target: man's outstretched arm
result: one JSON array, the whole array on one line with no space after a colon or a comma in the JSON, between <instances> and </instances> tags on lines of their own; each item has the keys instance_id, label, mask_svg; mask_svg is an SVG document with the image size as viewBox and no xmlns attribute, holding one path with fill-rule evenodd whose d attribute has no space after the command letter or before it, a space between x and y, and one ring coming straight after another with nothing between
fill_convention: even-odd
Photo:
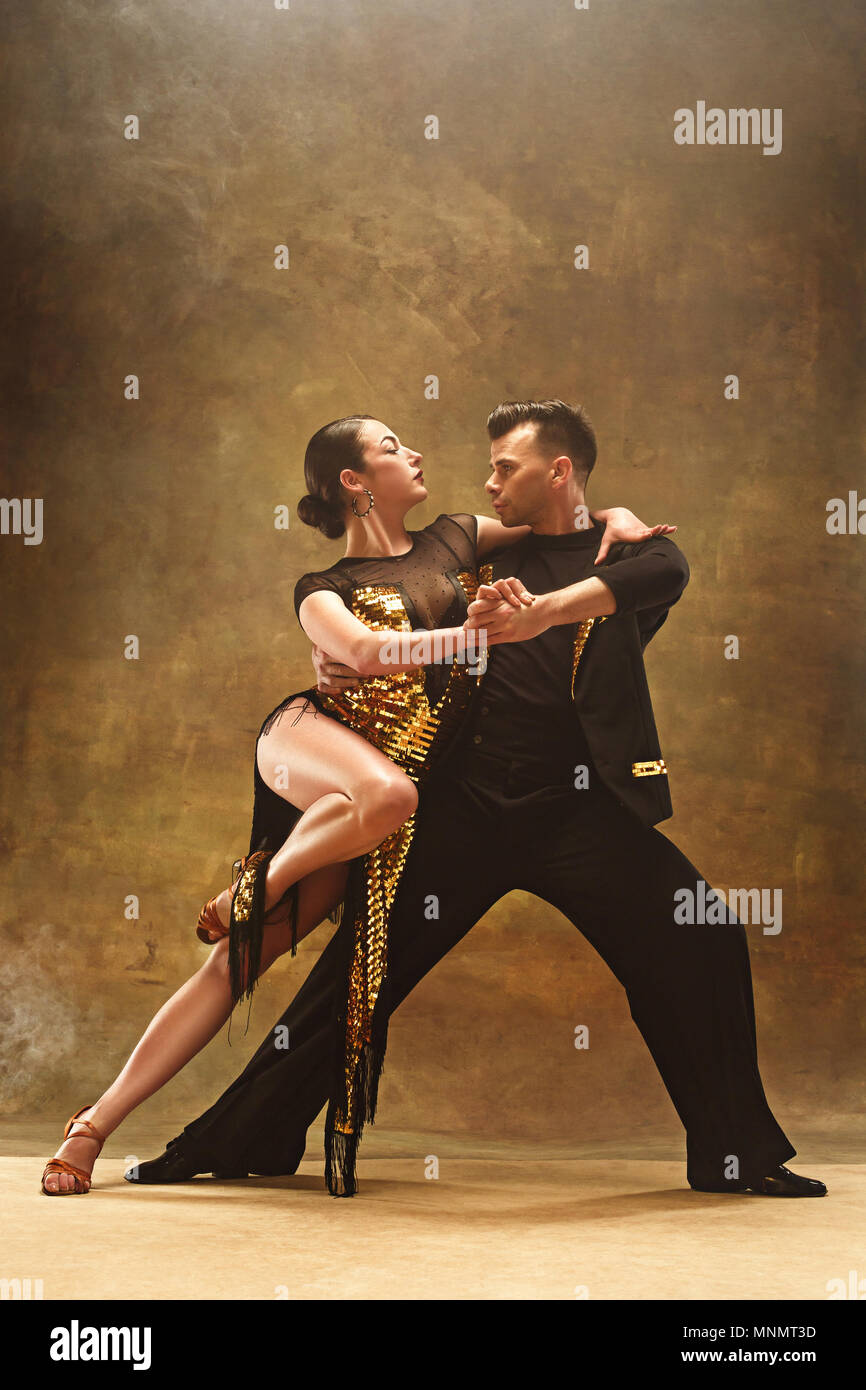
<instances>
[{"instance_id":1,"label":"man's outstretched arm","mask_svg":"<svg viewBox=\"0 0 866 1390\"><path fill-rule=\"evenodd\" d=\"M508 584L512 593L519 581L509 580L479 587L477 600L469 607L465 628L485 629L491 644L522 640L537 635L552 626L622 613L638 612L643 609L666 609L679 599L689 580L689 567L683 554L669 538L660 536L627 548L632 553L603 567L604 578L599 575L536 597L531 605L516 608L505 602L498 586Z\"/></svg>"}]
</instances>

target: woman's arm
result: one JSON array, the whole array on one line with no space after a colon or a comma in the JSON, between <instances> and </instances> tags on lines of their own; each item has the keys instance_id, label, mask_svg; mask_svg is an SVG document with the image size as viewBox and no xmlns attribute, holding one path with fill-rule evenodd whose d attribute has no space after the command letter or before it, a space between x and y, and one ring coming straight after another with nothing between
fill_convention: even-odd
<instances>
[{"instance_id":1,"label":"woman's arm","mask_svg":"<svg viewBox=\"0 0 866 1390\"><path fill-rule=\"evenodd\" d=\"M480 515L476 515L477 529L476 555L479 559L499 548L508 546L524 538L532 529L528 526L505 527L498 519Z\"/></svg>"},{"instance_id":2,"label":"woman's arm","mask_svg":"<svg viewBox=\"0 0 866 1390\"><path fill-rule=\"evenodd\" d=\"M301 626L316 647L323 648L329 659L349 667L362 676L391 674L416 669L442 660L451 661L464 659L471 665L477 661L478 641L474 633L467 634L463 626L406 632L395 630L376 631L369 628L349 611L336 593L326 590L316 590L303 599L297 612ZM504 596L512 606L519 607L532 601L528 593L525 599L509 595Z\"/></svg>"},{"instance_id":3,"label":"woman's arm","mask_svg":"<svg viewBox=\"0 0 866 1390\"><path fill-rule=\"evenodd\" d=\"M605 522L605 528L596 562L601 563L612 545L618 542L636 542L648 539L655 535L666 534L676 530L676 526L664 524L648 527L628 509L621 506L589 511L584 514L595 520ZM476 555L480 559L495 550L509 546L524 538L532 529L528 526L506 527L497 519L477 514L477 532Z\"/></svg>"}]
</instances>

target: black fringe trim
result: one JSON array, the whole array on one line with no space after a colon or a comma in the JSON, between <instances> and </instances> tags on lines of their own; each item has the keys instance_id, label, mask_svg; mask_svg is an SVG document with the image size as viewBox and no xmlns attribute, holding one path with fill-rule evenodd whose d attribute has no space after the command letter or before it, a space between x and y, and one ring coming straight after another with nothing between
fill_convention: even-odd
<instances>
[{"instance_id":1,"label":"black fringe trim","mask_svg":"<svg viewBox=\"0 0 866 1390\"><path fill-rule=\"evenodd\" d=\"M274 725L279 722L289 705L296 699L303 698L304 702L297 712L292 724L294 726L309 708L315 709L317 713L322 712L318 702L314 697L315 691L298 692L286 698L266 719L261 726L258 737L268 734Z\"/></svg>"},{"instance_id":2,"label":"black fringe trim","mask_svg":"<svg viewBox=\"0 0 866 1390\"><path fill-rule=\"evenodd\" d=\"M356 1067L352 1085L355 1128L350 1134L337 1129L335 1122L338 1109L346 1113L345 1079L339 1101L332 1096L329 1104L325 1129L325 1178L329 1193L336 1197L351 1197L357 1190L356 1160L365 1123L374 1124L378 1098L379 1081L383 1071L387 1044L387 1018L381 994L374 1013L374 1039L363 1048ZM341 1035L343 1069L345 1067L345 1034L344 1029ZM376 1024L376 1015L385 1023Z\"/></svg>"},{"instance_id":3,"label":"black fringe trim","mask_svg":"<svg viewBox=\"0 0 866 1390\"><path fill-rule=\"evenodd\" d=\"M265 898L268 865L272 855L269 851L265 860L258 866L254 877L252 898L249 915L245 921L238 921L235 915L235 902L233 897L229 928L229 972L232 1007L245 998L251 1002L260 971L264 930ZM297 911L293 925L293 942L294 946L297 924ZM248 1010L245 1036L249 1026L250 1010Z\"/></svg>"}]
</instances>

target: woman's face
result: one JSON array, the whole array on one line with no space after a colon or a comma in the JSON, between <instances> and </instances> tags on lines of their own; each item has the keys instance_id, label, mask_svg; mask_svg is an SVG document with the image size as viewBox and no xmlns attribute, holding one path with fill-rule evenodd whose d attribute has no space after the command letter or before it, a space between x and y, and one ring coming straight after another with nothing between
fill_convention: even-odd
<instances>
[{"instance_id":1,"label":"woman's face","mask_svg":"<svg viewBox=\"0 0 866 1390\"><path fill-rule=\"evenodd\" d=\"M346 470L340 478L353 494L359 496L358 509L364 511L368 502L362 488L370 489L378 507L383 505L401 515L427 498L428 494L421 469L424 456L402 443L389 426L378 420L364 421L363 436L363 456L366 470L362 473Z\"/></svg>"}]
</instances>

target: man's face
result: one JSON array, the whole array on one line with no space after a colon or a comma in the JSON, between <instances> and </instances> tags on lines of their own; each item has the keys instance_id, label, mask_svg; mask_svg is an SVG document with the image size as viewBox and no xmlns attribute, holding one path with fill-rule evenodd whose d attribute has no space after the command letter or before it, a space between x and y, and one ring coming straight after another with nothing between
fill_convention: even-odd
<instances>
[{"instance_id":1,"label":"man's face","mask_svg":"<svg viewBox=\"0 0 866 1390\"><path fill-rule=\"evenodd\" d=\"M555 488L568 484L569 476L561 477L561 470L555 469L556 451L549 446L540 446L536 438L536 427L532 422L519 425L505 435L491 442L491 473L484 487L500 520L507 527L519 525L536 525L543 521L549 510Z\"/></svg>"}]
</instances>

